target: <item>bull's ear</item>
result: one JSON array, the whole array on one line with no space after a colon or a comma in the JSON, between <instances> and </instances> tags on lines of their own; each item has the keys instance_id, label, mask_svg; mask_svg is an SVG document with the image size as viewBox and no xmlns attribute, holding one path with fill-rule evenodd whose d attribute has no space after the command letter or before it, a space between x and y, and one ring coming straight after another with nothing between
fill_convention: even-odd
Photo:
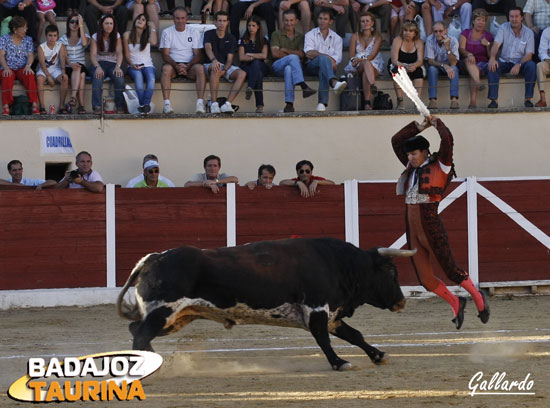
<instances>
[{"instance_id":1,"label":"bull's ear","mask_svg":"<svg viewBox=\"0 0 550 408\"><path fill-rule=\"evenodd\" d=\"M416 248L412 250L405 250L394 248L378 248L378 253L383 256L405 257L410 257L414 255L417 251L417 248Z\"/></svg>"}]
</instances>

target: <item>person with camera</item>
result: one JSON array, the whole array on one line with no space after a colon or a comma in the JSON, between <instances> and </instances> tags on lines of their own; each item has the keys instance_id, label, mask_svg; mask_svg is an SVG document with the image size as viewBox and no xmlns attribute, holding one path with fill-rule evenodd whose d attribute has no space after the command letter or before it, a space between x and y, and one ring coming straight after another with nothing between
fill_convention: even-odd
<instances>
[{"instance_id":1,"label":"person with camera","mask_svg":"<svg viewBox=\"0 0 550 408\"><path fill-rule=\"evenodd\" d=\"M82 151L77 154L75 162L77 169L66 172L65 176L55 187L59 189L64 189L68 188L73 189L85 189L91 192L101 193L104 188L104 183L99 173L92 169L93 162L91 154L85 151Z\"/></svg>"}]
</instances>

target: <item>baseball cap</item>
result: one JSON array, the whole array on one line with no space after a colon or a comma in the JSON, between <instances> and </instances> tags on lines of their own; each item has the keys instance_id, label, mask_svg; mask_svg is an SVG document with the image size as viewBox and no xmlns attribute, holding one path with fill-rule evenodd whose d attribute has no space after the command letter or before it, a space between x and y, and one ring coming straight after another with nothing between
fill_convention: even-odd
<instances>
[{"instance_id":1,"label":"baseball cap","mask_svg":"<svg viewBox=\"0 0 550 408\"><path fill-rule=\"evenodd\" d=\"M144 169L147 169L157 167L157 168L159 167L159 163L157 161L153 160L147 160L143 166Z\"/></svg>"}]
</instances>

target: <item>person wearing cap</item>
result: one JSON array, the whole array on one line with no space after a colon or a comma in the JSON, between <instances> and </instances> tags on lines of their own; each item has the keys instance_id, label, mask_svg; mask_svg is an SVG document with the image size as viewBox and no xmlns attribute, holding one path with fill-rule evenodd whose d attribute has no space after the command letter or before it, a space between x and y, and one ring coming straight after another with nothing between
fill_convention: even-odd
<instances>
[{"instance_id":1,"label":"person wearing cap","mask_svg":"<svg viewBox=\"0 0 550 408\"><path fill-rule=\"evenodd\" d=\"M158 162L154 160L148 160L144 164L142 180L137 183L132 187L137 188L165 188L170 187L167 183L159 179L160 171Z\"/></svg>"},{"instance_id":2,"label":"person wearing cap","mask_svg":"<svg viewBox=\"0 0 550 408\"><path fill-rule=\"evenodd\" d=\"M450 131L438 117L432 115L424 119L422 124L411 122L392 137L392 147L397 157L406 168L397 181L396 195L405 195L407 242L409 249L417 248L417 252L411 259L413 267L422 286L442 298L450 304L454 315L453 321L457 330L461 328L464 318L464 309L466 305L466 298L457 296L450 292L444 282L434 275L431 265L433 261L437 262L450 280L459 285L471 294L479 313L478 316L484 324L489 320L490 310L484 294L475 287L467 272L459 268L455 263L444 227L438 215L438 206L446 189L455 173L453 159L453 137ZM441 139L439 152L430 153L428 140L419 133L431 126L437 130Z\"/></svg>"},{"instance_id":3,"label":"person wearing cap","mask_svg":"<svg viewBox=\"0 0 550 408\"><path fill-rule=\"evenodd\" d=\"M144 170L143 174L140 174L132 179L127 183L125 187L127 188L146 187L145 185L136 185L143 182L146 178L145 171L146 167L145 167L148 161L153 161L157 163L157 169L158 167L158 161L159 163L158 157L154 154L148 154L144 156L142 164ZM169 179L165 177L158 172L158 177L159 185L156 187L175 187L175 184Z\"/></svg>"},{"instance_id":4,"label":"person wearing cap","mask_svg":"<svg viewBox=\"0 0 550 408\"><path fill-rule=\"evenodd\" d=\"M280 182L280 186L294 186L298 188L302 197L306 198L314 196L317 191L317 185L332 185L336 184L332 181L322 177L313 175L313 169L314 167L311 161L307 160L301 160L296 165L296 169L297 177L290 179L285 179Z\"/></svg>"}]
</instances>

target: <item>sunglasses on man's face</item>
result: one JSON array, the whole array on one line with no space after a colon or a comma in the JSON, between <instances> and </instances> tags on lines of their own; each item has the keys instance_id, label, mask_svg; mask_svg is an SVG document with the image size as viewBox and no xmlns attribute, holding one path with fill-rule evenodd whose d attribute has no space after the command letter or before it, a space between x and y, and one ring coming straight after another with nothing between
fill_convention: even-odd
<instances>
[{"instance_id":1,"label":"sunglasses on man's face","mask_svg":"<svg viewBox=\"0 0 550 408\"><path fill-rule=\"evenodd\" d=\"M155 169L149 169L148 172L150 174L159 173L159 169L157 168L153 168Z\"/></svg>"},{"instance_id":2,"label":"sunglasses on man's face","mask_svg":"<svg viewBox=\"0 0 550 408\"><path fill-rule=\"evenodd\" d=\"M305 174L303 173L310 174L311 172L311 170L309 169L300 169L299 172L299 174Z\"/></svg>"}]
</instances>

